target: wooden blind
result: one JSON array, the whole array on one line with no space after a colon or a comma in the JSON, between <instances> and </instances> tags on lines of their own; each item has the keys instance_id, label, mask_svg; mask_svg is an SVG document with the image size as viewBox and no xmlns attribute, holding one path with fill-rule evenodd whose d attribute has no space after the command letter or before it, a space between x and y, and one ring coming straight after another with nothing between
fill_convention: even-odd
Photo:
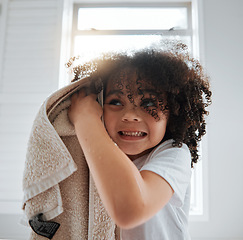
<instances>
[{"instance_id":1,"label":"wooden blind","mask_svg":"<svg viewBox=\"0 0 243 240\"><path fill-rule=\"evenodd\" d=\"M61 36L61 12L62 0L12 0L7 2L6 6L6 17L4 21L5 30L0 33L5 36L2 40L2 48L0 80L0 213L21 213L22 191L22 177L27 145L28 140L33 120L41 104L48 95L58 87L58 78Z\"/></svg>"}]
</instances>

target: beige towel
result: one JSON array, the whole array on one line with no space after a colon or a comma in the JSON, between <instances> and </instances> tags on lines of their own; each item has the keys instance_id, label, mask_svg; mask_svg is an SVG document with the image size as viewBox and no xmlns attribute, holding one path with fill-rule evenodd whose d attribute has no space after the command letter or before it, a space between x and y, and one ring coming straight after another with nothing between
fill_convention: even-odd
<instances>
[{"instance_id":1,"label":"beige towel","mask_svg":"<svg viewBox=\"0 0 243 240\"><path fill-rule=\"evenodd\" d=\"M24 194L23 209L26 217L21 221L28 224L28 220L39 213L43 213L45 220L50 220L61 224L53 238L58 240L97 239L106 239L108 240L119 239L119 231L108 215L99 196L89 172L87 164L73 127L68 119L67 110L71 102L69 98L72 93L89 84L89 78L84 78L61 89L52 94L42 105L33 124L28 146L23 179L23 186ZM47 239L31 231L30 239Z\"/></svg>"}]
</instances>

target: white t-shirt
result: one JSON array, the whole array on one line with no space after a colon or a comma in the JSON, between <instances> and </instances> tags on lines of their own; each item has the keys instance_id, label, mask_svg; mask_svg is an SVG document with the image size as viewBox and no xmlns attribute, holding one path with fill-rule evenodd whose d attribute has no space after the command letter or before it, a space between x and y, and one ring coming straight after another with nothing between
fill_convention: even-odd
<instances>
[{"instance_id":1,"label":"white t-shirt","mask_svg":"<svg viewBox=\"0 0 243 240\"><path fill-rule=\"evenodd\" d=\"M173 141L174 140L167 140L157 147L147 155L141 157L133 161L134 163L140 171L147 170L154 172L164 178L170 185L175 192L169 202L158 213L145 223L132 229L126 230L121 229L121 239L124 240L190 240L190 236L188 230L188 219L190 204L190 190L191 168L191 157L189 149L185 143L181 148L171 146Z\"/></svg>"}]
</instances>

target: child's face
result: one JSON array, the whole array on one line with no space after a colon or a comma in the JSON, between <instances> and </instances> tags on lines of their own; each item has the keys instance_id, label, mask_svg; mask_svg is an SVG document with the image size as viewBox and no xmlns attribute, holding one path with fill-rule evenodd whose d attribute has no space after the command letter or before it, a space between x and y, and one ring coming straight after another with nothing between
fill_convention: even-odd
<instances>
[{"instance_id":1,"label":"child's face","mask_svg":"<svg viewBox=\"0 0 243 240\"><path fill-rule=\"evenodd\" d=\"M158 106L158 100L156 97L155 89L148 88L143 80L137 81L138 79L136 71L126 70L115 75L110 78L107 85L104 108L104 119L106 128L108 133L113 140L125 154L127 154L132 160L151 151L151 149L160 143L165 134L167 122L168 114L164 114L161 110L157 109L157 119L147 112L150 112ZM143 97L138 90L139 87L143 91Z\"/></svg>"}]
</instances>

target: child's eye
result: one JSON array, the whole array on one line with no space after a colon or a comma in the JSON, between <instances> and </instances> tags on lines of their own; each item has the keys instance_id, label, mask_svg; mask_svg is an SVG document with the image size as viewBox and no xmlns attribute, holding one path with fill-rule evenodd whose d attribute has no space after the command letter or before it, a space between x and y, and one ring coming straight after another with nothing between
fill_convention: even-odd
<instances>
[{"instance_id":1,"label":"child's eye","mask_svg":"<svg viewBox=\"0 0 243 240\"><path fill-rule=\"evenodd\" d=\"M142 107L153 107L157 105L155 100L151 99L144 99L141 104Z\"/></svg>"},{"instance_id":2,"label":"child's eye","mask_svg":"<svg viewBox=\"0 0 243 240\"><path fill-rule=\"evenodd\" d=\"M110 101L109 100L109 105L122 106L122 103L118 100L114 99Z\"/></svg>"}]
</instances>

